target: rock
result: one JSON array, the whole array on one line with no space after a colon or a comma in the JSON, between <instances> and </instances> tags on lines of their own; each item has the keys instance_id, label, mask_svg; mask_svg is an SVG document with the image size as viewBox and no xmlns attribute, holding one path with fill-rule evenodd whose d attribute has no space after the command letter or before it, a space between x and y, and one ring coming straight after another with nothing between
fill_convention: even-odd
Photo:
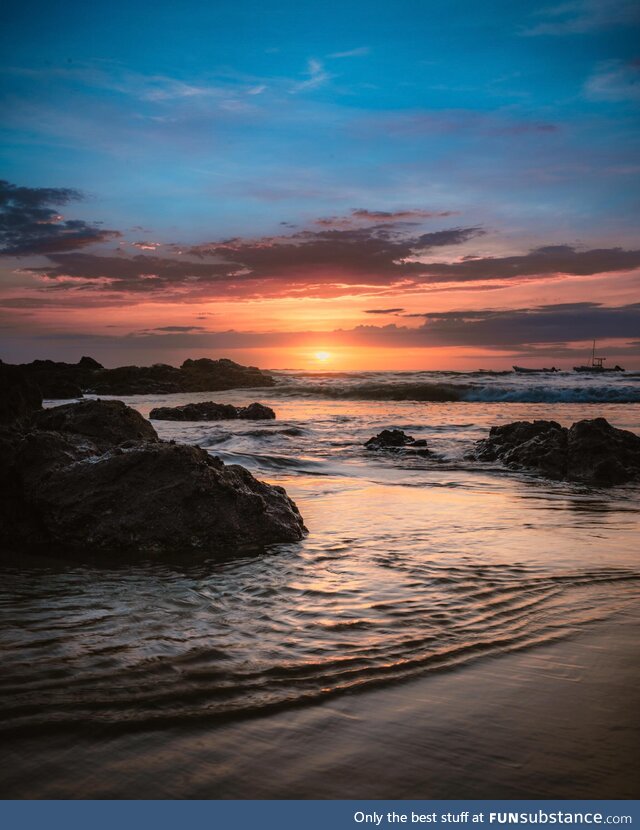
<instances>
[{"instance_id":1,"label":"rock","mask_svg":"<svg viewBox=\"0 0 640 830\"><path fill-rule=\"evenodd\" d=\"M16 367L39 388L43 398L48 399L65 399L82 397L82 389L84 384L91 375L93 370L89 369L86 365L76 364L70 364L48 360L36 360L29 364L23 364Z\"/></svg>"},{"instance_id":2,"label":"rock","mask_svg":"<svg viewBox=\"0 0 640 830\"><path fill-rule=\"evenodd\" d=\"M532 422L521 421L491 428L489 438L479 442L476 446L475 455L478 460L485 461L502 460L507 466L535 470L549 478L560 479L565 477L566 455L566 431L556 421L539 420Z\"/></svg>"},{"instance_id":3,"label":"rock","mask_svg":"<svg viewBox=\"0 0 640 830\"><path fill-rule=\"evenodd\" d=\"M634 479L640 479L640 437L629 431L614 428L603 417L575 422L568 432L568 453L566 477L572 480L590 482L601 485L612 485L625 483Z\"/></svg>"},{"instance_id":4,"label":"rock","mask_svg":"<svg viewBox=\"0 0 640 830\"><path fill-rule=\"evenodd\" d=\"M274 410L267 406L260 403L255 402L245 407L243 407L238 410L238 416L240 419L253 420L269 420L277 418Z\"/></svg>"},{"instance_id":5,"label":"rock","mask_svg":"<svg viewBox=\"0 0 640 830\"><path fill-rule=\"evenodd\" d=\"M127 366L106 370L99 362L88 356L83 356L77 364L40 360L16 367L39 388L45 399L59 399L81 397L83 392L105 395L162 394L183 392L218 391L235 388L264 387L274 386L275 380L255 367L246 367L226 359L212 360L205 358L197 360L186 360L180 368L164 364L155 364L149 367Z\"/></svg>"},{"instance_id":6,"label":"rock","mask_svg":"<svg viewBox=\"0 0 640 830\"><path fill-rule=\"evenodd\" d=\"M88 356L83 356L78 363L78 366L84 369L93 370L104 369L103 365L94 359Z\"/></svg>"},{"instance_id":7,"label":"rock","mask_svg":"<svg viewBox=\"0 0 640 830\"><path fill-rule=\"evenodd\" d=\"M105 395L171 394L185 391L181 370L166 364L155 364L149 367L126 366L94 372L88 382L86 391L94 394Z\"/></svg>"},{"instance_id":8,"label":"rock","mask_svg":"<svg viewBox=\"0 0 640 830\"><path fill-rule=\"evenodd\" d=\"M77 549L88 545L95 550L125 550L147 555L169 551L223 551L302 539L304 529L303 519L283 489L257 481L246 469L236 465L227 466L198 447L157 443L138 447L121 453L113 452L56 470L36 488L33 497L49 534L55 543Z\"/></svg>"},{"instance_id":9,"label":"rock","mask_svg":"<svg viewBox=\"0 0 640 830\"><path fill-rule=\"evenodd\" d=\"M242 419L253 420L275 419L275 413L271 408L259 403L253 403L246 407L238 407L228 404L222 404L210 401L199 403L193 403L175 407L160 407L152 409L149 417L154 420L195 421L228 420Z\"/></svg>"},{"instance_id":10,"label":"rock","mask_svg":"<svg viewBox=\"0 0 640 830\"><path fill-rule=\"evenodd\" d=\"M30 417L33 412L41 408L42 398L39 388L18 369L18 367L5 364L0 361L0 424L7 424L24 421Z\"/></svg>"},{"instance_id":11,"label":"rock","mask_svg":"<svg viewBox=\"0 0 640 830\"><path fill-rule=\"evenodd\" d=\"M226 466L200 448L159 441L154 429L141 415L118 401L82 401L37 412L26 425L0 426L0 548L86 556L96 552L122 552L131 555L199 551L214 555L279 542L300 540L306 530L298 510L282 488L262 483L240 466Z\"/></svg>"},{"instance_id":12,"label":"rock","mask_svg":"<svg viewBox=\"0 0 640 830\"><path fill-rule=\"evenodd\" d=\"M188 359L178 368L164 364L156 364L150 367L127 366L95 372L91 380L91 391L97 394L129 395L138 394L165 394L183 392L220 391L237 388L274 386L273 378L254 367L245 367L226 359L214 360L204 358L197 360Z\"/></svg>"},{"instance_id":13,"label":"rock","mask_svg":"<svg viewBox=\"0 0 640 830\"><path fill-rule=\"evenodd\" d=\"M33 416L33 423L37 429L82 436L91 440L97 447L106 449L127 442L158 441L157 433L151 424L138 412L120 401L87 400L43 410Z\"/></svg>"},{"instance_id":14,"label":"rock","mask_svg":"<svg viewBox=\"0 0 640 830\"><path fill-rule=\"evenodd\" d=\"M271 376L252 366L246 367L227 359L213 360L206 358L196 360L186 359L180 367L184 377L184 391L220 391L235 388L268 387L272 386L276 383Z\"/></svg>"},{"instance_id":15,"label":"rock","mask_svg":"<svg viewBox=\"0 0 640 830\"><path fill-rule=\"evenodd\" d=\"M406 434L401 430L395 429L391 430L385 429L377 435L369 439L364 446L370 450L387 450L398 451L410 447L412 451L415 448L422 447L427 448L427 440L417 440ZM429 454L428 450L425 449L415 454Z\"/></svg>"},{"instance_id":16,"label":"rock","mask_svg":"<svg viewBox=\"0 0 640 830\"><path fill-rule=\"evenodd\" d=\"M194 403L176 407L160 407L152 409L149 416L153 420L192 421L225 420L238 419L238 410L234 405L220 404L213 402L204 402L202 403Z\"/></svg>"},{"instance_id":17,"label":"rock","mask_svg":"<svg viewBox=\"0 0 640 830\"><path fill-rule=\"evenodd\" d=\"M492 427L488 438L478 442L472 456L481 461L501 461L511 468L531 470L556 480L567 480L605 486L624 483L640 477L640 437L630 432L614 428L603 418L578 421L569 430L554 421L516 422L498 427Z\"/></svg>"}]
</instances>

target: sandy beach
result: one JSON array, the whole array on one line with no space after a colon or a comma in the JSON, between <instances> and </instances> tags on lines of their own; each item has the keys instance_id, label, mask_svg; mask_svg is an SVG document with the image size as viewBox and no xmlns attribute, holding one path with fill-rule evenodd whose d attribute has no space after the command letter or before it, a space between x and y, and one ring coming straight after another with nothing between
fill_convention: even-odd
<instances>
[{"instance_id":1,"label":"sandy beach","mask_svg":"<svg viewBox=\"0 0 640 830\"><path fill-rule=\"evenodd\" d=\"M340 697L326 703L237 723L109 738L107 729L65 738L49 737L7 743L4 750L1 793L6 798L220 798L233 799L308 798L419 799L460 798L638 798L637 768L640 757L640 693L637 683L637 644L640 631L640 614L631 610L614 622L596 625L563 642L485 660L460 669L358 695Z\"/></svg>"}]
</instances>

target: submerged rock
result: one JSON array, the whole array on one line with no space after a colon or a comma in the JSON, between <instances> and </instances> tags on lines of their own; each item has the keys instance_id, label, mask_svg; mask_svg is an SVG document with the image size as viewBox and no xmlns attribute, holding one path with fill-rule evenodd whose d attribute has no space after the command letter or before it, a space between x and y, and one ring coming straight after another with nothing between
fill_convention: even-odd
<instances>
[{"instance_id":1,"label":"submerged rock","mask_svg":"<svg viewBox=\"0 0 640 830\"><path fill-rule=\"evenodd\" d=\"M176 407L160 407L152 409L149 417L154 420L193 421L228 420L242 419L251 420L258 420L275 419L275 412L269 407L259 403L253 403L245 407L238 407L228 404L222 404L210 401L199 403L192 403Z\"/></svg>"},{"instance_id":2,"label":"submerged rock","mask_svg":"<svg viewBox=\"0 0 640 830\"><path fill-rule=\"evenodd\" d=\"M472 456L481 461L501 461L511 468L531 470L556 480L568 480L604 486L624 483L640 478L640 437L631 432L614 428L603 418L581 420L568 429L553 421L518 422L491 428L489 437L478 442Z\"/></svg>"},{"instance_id":3,"label":"submerged rock","mask_svg":"<svg viewBox=\"0 0 640 830\"><path fill-rule=\"evenodd\" d=\"M398 451L407 448L426 448L419 451L419 454L429 454L426 440L417 440L411 436L407 435L404 431L396 429L391 430L385 429L377 435L367 440L364 446L369 450L387 450Z\"/></svg>"},{"instance_id":4,"label":"submerged rock","mask_svg":"<svg viewBox=\"0 0 640 830\"><path fill-rule=\"evenodd\" d=\"M275 543L301 540L305 530L301 514L282 488L258 481L244 467L224 464L200 448L159 441L154 429L140 414L118 401L97 401L65 405L36 413L28 426L18 422L0 429L0 545L5 548L90 555L94 552L123 552L131 555L199 551L212 555Z\"/></svg>"}]
</instances>

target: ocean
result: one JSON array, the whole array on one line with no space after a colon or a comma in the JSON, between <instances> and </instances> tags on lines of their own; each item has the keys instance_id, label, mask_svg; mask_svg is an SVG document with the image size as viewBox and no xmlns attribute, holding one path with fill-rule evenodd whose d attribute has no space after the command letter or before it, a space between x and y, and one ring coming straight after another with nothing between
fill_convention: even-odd
<instances>
[{"instance_id":1,"label":"ocean","mask_svg":"<svg viewBox=\"0 0 640 830\"><path fill-rule=\"evenodd\" d=\"M640 593L638 485L602 489L550 480L467 459L470 448L496 424L543 418L569 425L582 418L605 417L612 425L640 433L640 372L608 375L420 372L309 373L278 372L274 389L120 398L146 416L153 407L208 400L245 405L257 399L277 411L276 421L153 422L161 438L200 445L227 463L241 463L259 478L284 486L301 510L310 534L299 544L276 545L252 555L104 564L87 553L86 563L26 559L2 565L0 583L2 671L0 678L0 732L7 748L0 770L0 792L6 797L260 797L371 797L365 781L397 780L378 750L361 753L368 777L356 792L330 759L321 769L311 747L321 739L309 713L320 711L336 741L348 753L349 718L365 718L369 700L378 728L390 711L402 711L405 692L418 679L425 694L444 688L425 730L437 730L453 710L461 713L457 730L479 728L471 699L465 709L458 694L474 696L473 676L488 698L525 690L533 681L526 667L562 643L565 650L588 636L619 645L638 621ZM459 743L451 735L434 784L423 797L525 797L538 779L508 742L502 751L525 764L516 787L476 754L474 787L460 792ZM637 726L637 713L603 704L623 675L608 667L587 717L597 735L599 723L624 766L625 724ZM586 793L627 797L593 770L576 734L555 758L565 774L582 763ZM425 457L366 451L363 442L387 427L427 440L432 455ZM414 746L394 765L427 763L424 750ZM511 708L511 735L533 714ZM418 782L410 792L377 790L385 797L420 797ZM568 662L562 690L577 679ZM398 725L390 724L380 740L391 742ZM282 765L282 776L274 776L274 758ZM205 764L206 780L192 778Z\"/></svg>"}]
</instances>

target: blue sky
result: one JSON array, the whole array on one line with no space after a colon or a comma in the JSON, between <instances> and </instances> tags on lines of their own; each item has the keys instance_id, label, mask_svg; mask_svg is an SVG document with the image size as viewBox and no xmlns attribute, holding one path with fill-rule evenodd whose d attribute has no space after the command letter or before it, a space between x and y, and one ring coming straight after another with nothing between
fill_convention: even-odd
<instances>
[{"instance_id":1,"label":"blue sky","mask_svg":"<svg viewBox=\"0 0 640 830\"><path fill-rule=\"evenodd\" d=\"M340 255L345 245L360 246L386 234L415 240L406 258L450 263L463 257L492 258L517 257L535 249L568 246L577 251L638 248L639 179L640 15L637 4L626 0L572 0L564 3L432 1L290 3L286 2L115 2L105 5L69 1L4 5L0 22L0 60L3 119L0 154L0 178L20 188L77 191L73 198L59 196L60 216L117 233L84 235L73 263L75 284L64 286L70 262L46 256L61 251L38 244L31 252L7 236L2 287L13 306L4 328L16 334L35 321L57 336L81 323L82 296L110 296L119 315L131 283L117 285L107 255L129 270L132 256L190 257L192 263L217 263L230 252L214 247L233 236L247 258L233 254L234 269L190 293L183 285L137 293L128 336L141 330L145 301L161 307L157 323L175 320L180 295L191 305L230 301L236 282L238 303L317 297L335 304L323 315L346 328L361 323L362 299L349 304L336 287L352 258ZM535 297L627 305L638 299L635 265L616 272L604 270L591 273L541 273L537 291L524 271L492 295L492 308L530 308ZM261 272L250 244L300 248L318 243L318 229L335 234L320 240L341 249L308 279L309 257L301 255L295 285L289 277L295 264L288 255ZM479 284L474 292L465 281L426 299L424 278L409 298L383 306L409 306L412 313L489 306ZM348 296L404 296L401 280L362 279L363 268L356 264L361 292L350 279ZM72 312L65 317L37 315L35 299L67 295ZM470 231L438 239L437 250L416 242L424 233ZM266 307L271 326L282 330L282 309ZM30 311L16 311L19 298L30 298ZM159 264L140 260L140 277ZM301 324L314 316L307 306L300 309ZM554 286L572 277L572 291ZM14 234L16 205L6 227ZM82 295L77 281L86 277Z\"/></svg>"}]
</instances>

